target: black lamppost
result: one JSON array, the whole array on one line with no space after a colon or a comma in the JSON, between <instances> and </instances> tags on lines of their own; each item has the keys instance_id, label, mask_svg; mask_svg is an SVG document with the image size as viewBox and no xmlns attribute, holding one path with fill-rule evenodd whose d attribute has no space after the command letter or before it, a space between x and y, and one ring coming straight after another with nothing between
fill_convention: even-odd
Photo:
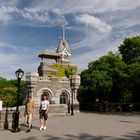
<instances>
[{"instance_id":1,"label":"black lamppost","mask_svg":"<svg viewBox=\"0 0 140 140\"><path fill-rule=\"evenodd\" d=\"M74 115L74 111L73 100L73 94L75 86L75 79L72 75L71 77L70 83L71 85L71 115L73 116Z\"/></svg>"},{"instance_id":2,"label":"black lamppost","mask_svg":"<svg viewBox=\"0 0 140 140\"><path fill-rule=\"evenodd\" d=\"M73 91L72 89L72 93L71 106L71 115L73 116L74 115L73 108Z\"/></svg>"},{"instance_id":3,"label":"black lamppost","mask_svg":"<svg viewBox=\"0 0 140 140\"><path fill-rule=\"evenodd\" d=\"M16 111L14 115L14 122L13 131L15 132L19 132L20 131L19 126L19 113L20 115L19 108L19 101L20 87L20 83L23 76L24 75L24 71L22 69L18 69L15 73L16 77L18 81L18 88L17 101Z\"/></svg>"}]
</instances>

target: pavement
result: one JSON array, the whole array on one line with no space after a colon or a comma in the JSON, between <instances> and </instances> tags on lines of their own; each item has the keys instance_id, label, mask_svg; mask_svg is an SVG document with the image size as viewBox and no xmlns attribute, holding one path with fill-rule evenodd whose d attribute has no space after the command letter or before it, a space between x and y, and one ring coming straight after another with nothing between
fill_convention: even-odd
<instances>
[{"instance_id":1,"label":"pavement","mask_svg":"<svg viewBox=\"0 0 140 140\"><path fill-rule=\"evenodd\" d=\"M31 132L27 133L26 132L27 129L25 125L21 125L20 127L21 131L19 132L14 133L9 130L0 131L0 140L140 140L140 113L130 112L132 113L97 113L81 112L77 114L74 114L74 116L49 116L47 130L44 130L40 131L39 128L39 120L36 116L33 121L33 127Z\"/></svg>"}]
</instances>

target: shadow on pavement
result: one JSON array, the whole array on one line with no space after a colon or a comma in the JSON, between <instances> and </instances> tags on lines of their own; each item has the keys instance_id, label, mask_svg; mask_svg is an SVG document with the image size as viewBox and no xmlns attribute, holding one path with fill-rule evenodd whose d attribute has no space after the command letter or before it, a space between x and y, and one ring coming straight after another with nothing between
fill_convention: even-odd
<instances>
[{"instance_id":1,"label":"shadow on pavement","mask_svg":"<svg viewBox=\"0 0 140 140\"><path fill-rule=\"evenodd\" d=\"M29 137L27 138L20 139L23 140L40 140L35 137Z\"/></svg>"},{"instance_id":2,"label":"shadow on pavement","mask_svg":"<svg viewBox=\"0 0 140 140\"><path fill-rule=\"evenodd\" d=\"M125 116L140 116L140 112L132 112L134 111L130 112L99 112L85 111L79 111L86 114L87 113L95 113L99 115L112 115Z\"/></svg>"},{"instance_id":3,"label":"shadow on pavement","mask_svg":"<svg viewBox=\"0 0 140 140\"><path fill-rule=\"evenodd\" d=\"M97 136L91 135L84 133L80 134L79 136L71 135L68 134L63 136L63 138L61 137L57 137L49 135L44 135L43 138L44 136L43 140L139 140L140 138L140 131L136 131L135 133L130 133L126 135L123 136L126 138L117 138L109 136ZM23 140L40 140L35 137L29 137L27 138L20 139Z\"/></svg>"},{"instance_id":4,"label":"shadow on pavement","mask_svg":"<svg viewBox=\"0 0 140 140\"><path fill-rule=\"evenodd\" d=\"M123 135L128 138L127 139L129 138L131 140L140 140L140 131L136 131L135 133L128 133L127 135Z\"/></svg>"}]
</instances>

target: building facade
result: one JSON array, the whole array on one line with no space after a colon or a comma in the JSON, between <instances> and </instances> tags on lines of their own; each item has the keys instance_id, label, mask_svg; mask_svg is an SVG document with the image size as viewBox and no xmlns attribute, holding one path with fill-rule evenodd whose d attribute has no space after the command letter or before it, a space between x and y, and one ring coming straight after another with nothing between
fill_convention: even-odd
<instances>
[{"instance_id":1,"label":"building facade","mask_svg":"<svg viewBox=\"0 0 140 140\"><path fill-rule=\"evenodd\" d=\"M61 39L57 48L56 51L44 51L38 55L42 59L38 68L38 72L29 72L25 74L26 88L27 90L29 95L31 95L36 106L40 107L40 102L43 95L47 96L48 99L50 103L50 112L57 113L57 112L65 114L70 113L71 113L71 107L73 107L75 113L79 111L79 104L77 100L77 91L79 87L80 83L80 77L77 73L77 66L71 63L71 58L72 56L70 48L68 43L63 34L63 38ZM74 75L67 78L64 73L64 69L65 71L67 69L71 69L74 73ZM60 72L63 70L63 73ZM50 62L51 59L51 64Z\"/></svg>"}]
</instances>

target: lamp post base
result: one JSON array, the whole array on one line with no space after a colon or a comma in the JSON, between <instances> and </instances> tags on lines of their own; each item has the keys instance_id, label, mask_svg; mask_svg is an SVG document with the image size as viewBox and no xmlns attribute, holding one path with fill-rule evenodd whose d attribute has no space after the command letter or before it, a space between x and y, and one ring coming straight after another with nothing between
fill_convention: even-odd
<instances>
[{"instance_id":1,"label":"lamp post base","mask_svg":"<svg viewBox=\"0 0 140 140\"><path fill-rule=\"evenodd\" d=\"M15 132L20 132L20 128L15 128L17 129L12 129L11 132L17 133Z\"/></svg>"},{"instance_id":2,"label":"lamp post base","mask_svg":"<svg viewBox=\"0 0 140 140\"><path fill-rule=\"evenodd\" d=\"M73 104L71 107L71 116L75 115L74 114L73 109Z\"/></svg>"},{"instance_id":3,"label":"lamp post base","mask_svg":"<svg viewBox=\"0 0 140 140\"><path fill-rule=\"evenodd\" d=\"M13 114L13 119L12 132L19 132L20 131L19 124L19 111L15 111Z\"/></svg>"}]
</instances>

